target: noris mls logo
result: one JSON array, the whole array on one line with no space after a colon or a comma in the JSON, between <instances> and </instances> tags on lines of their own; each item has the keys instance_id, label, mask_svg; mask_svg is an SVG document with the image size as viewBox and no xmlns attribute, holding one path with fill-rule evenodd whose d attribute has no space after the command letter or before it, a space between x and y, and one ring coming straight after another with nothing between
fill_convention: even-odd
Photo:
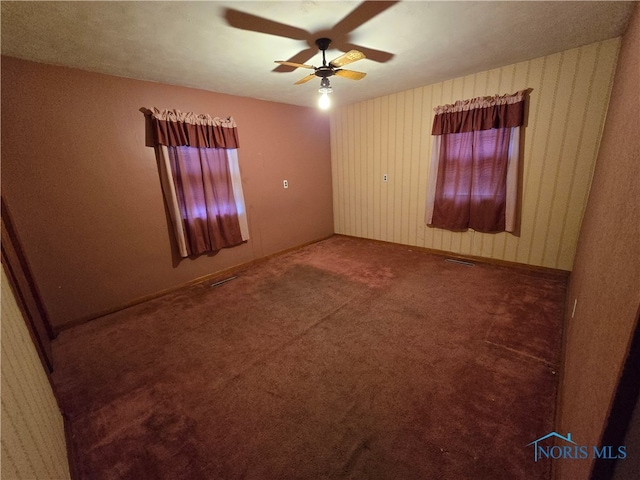
<instances>
[{"instance_id":1,"label":"noris mls logo","mask_svg":"<svg viewBox=\"0 0 640 480\"><path fill-rule=\"evenodd\" d=\"M543 459L586 459L590 458L597 459L626 459L626 446L617 446L619 447L605 446L600 447L594 446L580 445L571 439L571 432L564 436L554 431L529 443L527 446L533 445L534 449L534 462ZM556 437L558 440L555 445L545 445L545 440Z\"/></svg>"}]
</instances>

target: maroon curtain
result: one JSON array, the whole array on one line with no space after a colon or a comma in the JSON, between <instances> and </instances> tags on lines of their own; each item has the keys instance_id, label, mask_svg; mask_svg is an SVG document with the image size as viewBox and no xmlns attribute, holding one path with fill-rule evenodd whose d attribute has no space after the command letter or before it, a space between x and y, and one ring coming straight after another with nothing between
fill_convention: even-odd
<instances>
[{"instance_id":1,"label":"maroon curtain","mask_svg":"<svg viewBox=\"0 0 640 480\"><path fill-rule=\"evenodd\" d=\"M160 110L155 107L149 115L153 144L159 154L159 164L165 199L172 213L172 220L183 228L174 227L181 256L195 255L237 245L243 242L226 149L235 149L239 147L238 135L235 121L230 117L225 119L204 114L174 110ZM165 160L161 146L166 147L169 158Z\"/></svg>"},{"instance_id":2,"label":"maroon curtain","mask_svg":"<svg viewBox=\"0 0 640 480\"><path fill-rule=\"evenodd\" d=\"M170 163L185 232L188 254L192 255L215 251L242 243L242 239L227 157L226 149L214 148L174 147L168 147Z\"/></svg>"},{"instance_id":3,"label":"maroon curtain","mask_svg":"<svg viewBox=\"0 0 640 480\"><path fill-rule=\"evenodd\" d=\"M431 134L440 136L436 182L430 226L457 231L461 231L470 228L480 232L500 232L506 230L507 188L511 135L513 129L524 124L525 97L529 89L512 95L475 98L437 107ZM514 136L514 142L520 137Z\"/></svg>"},{"instance_id":4,"label":"maroon curtain","mask_svg":"<svg viewBox=\"0 0 640 480\"><path fill-rule=\"evenodd\" d=\"M431 226L450 230L459 231L471 228L480 232L497 232L505 230L506 184L510 134L511 129L493 129L444 135L441 142L434 207Z\"/></svg>"}]
</instances>

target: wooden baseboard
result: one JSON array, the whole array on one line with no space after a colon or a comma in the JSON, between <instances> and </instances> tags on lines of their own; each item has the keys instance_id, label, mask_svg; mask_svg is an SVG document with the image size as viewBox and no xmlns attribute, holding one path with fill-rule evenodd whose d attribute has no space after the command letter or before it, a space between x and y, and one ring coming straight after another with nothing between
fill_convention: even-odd
<instances>
[{"instance_id":1,"label":"wooden baseboard","mask_svg":"<svg viewBox=\"0 0 640 480\"><path fill-rule=\"evenodd\" d=\"M67 454L67 458L69 467L70 479L73 480L77 480L81 477L79 475L77 454L73 440L72 436L73 438L71 423L67 416L62 412L63 424Z\"/></svg>"},{"instance_id":2,"label":"wooden baseboard","mask_svg":"<svg viewBox=\"0 0 640 480\"><path fill-rule=\"evenodd\" d=\"M353 238L375 243L404 246L419 251L452 259L504 266L560 276L567 278L571 272L563 270L525 264L477 256L469 256L435 249L347 235L341 234L334 234L301 244L284 250L200 277L179 285L135 299L126 303L82 318L56 327L56 332L60 332L99 318L125 309L163 296L181 289L208 282L220 281L250 267L282 255L292 252L335 236L347 238Z\"/></svg>"},{"instance_id":3,"label":"wooden baseboard","mask_svg":"<svg viewBox=\"0 0 640 480\"><path fill-rule=\"evenodd\" d=\"M366 238L340 234L334 235L347 238L355 238L381 244L396 245L400 245L418 251L453 259L470 262L490 264L526 270L559 276L568 278L571 272L570 271L548 267L532 265L509 261L478 256L468 255L462 255L457 253L406 244Z\"/></svg>"},{"instance_id":4,"label":"wooden baseboard","mask_svg":"<svg viewBox=\"0 0 640 480\"><path fill-rule=\"evenodd\" d=\"M215 282L224 279L250 267L282 255L298 250L307 246L327 239L333 236L333 234L328 236L301 244L263 257L257 258L247 262L202 276L182 284L147 295L135 299L120 305L55 327L56 333L75 327L88 322L125 309L163 296L192 286L208 282Z\"/></svg>"}]
</instances>

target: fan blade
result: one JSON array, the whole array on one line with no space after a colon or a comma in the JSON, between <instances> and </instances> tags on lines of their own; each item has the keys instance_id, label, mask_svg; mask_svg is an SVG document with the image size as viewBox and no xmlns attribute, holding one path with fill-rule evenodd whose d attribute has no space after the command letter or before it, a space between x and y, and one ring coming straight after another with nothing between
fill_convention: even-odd
<instances>
[{"instance_id":1,"label":"fan blade","mask_svg":"<svg viewBox=\"0 0 640 480\"><path fill-rule=\"evenodd\" d=\"M295 55L287 60L287 62L298 64L305 64L306 61L310 60L313 56L317 54L317 49L309 48L299 52ZM293 67L286 65L279 65L271 71L276 72L290 72L294 71L298 67Z\"/></svg>"},{"instance_id":2,"label":"fan blade","mask_svg":"<svg viewBox=\"0 0 640 480\"><path fill-rule=\"evenodd\" d=\"M226 9L224 17L229 25L236 28L288 38L298 40L306 40L310 35L307 31L254 15L232 9Z\"/></svg>"},{"instance_id":3,"label":"fan blade","mask_svg":"<svg viewBox=\"0 0 640 480\"><path fill-rule=\"evenodd\" d=\"M365 55L367 59L378 62L384 63L394 58L394 54L387 52L348 43L340 45L340 48L349 49L355 49L361 51Z\"/></svg>"},{"instance_id":4,"label":"fan blade","mask_svg":"<svg viewBox=\"0 0 640 480\"><path fill-rule=\"evenodd\" d=\"M366 56L361 52L357 50L351 50L344 54L329 62L329 65L335 67L340 67L359 60L366 58Z\"/></svg>"},{"instance_id":5,"label":"fan blade","mask_svg":"<svg viewBox=\"0 0 640 480\"><path fill-rule=\"evenodd\" d=\"M347 70L339 69L335 71L335 75L353 80L360 80L366 76L366 73L349 70Z\"/></svg>"},{"instance_id":6,"label":"fan blade","mask_svg":"<svg viewBox=\"0 0 640 480\"><path fill-rule=\"evenodd\" d=\"M397 3L399 1L364 1L333 27L331 31L338 32L343 35L349 33Z\"/></svg>"},{"instance_id":7,"label":"fan blade","mask_svg":"<svg viewBox=\"0 0 640 480\"><path fill-rule=\"evenodd\" d=\"M311 74L306 76L300 80L294 83L297 85L305 83L315 78L316 77L315 74Z\"/></svg>"},{"instance_id":8,"label":"fan blade","mask_svg":"<svg viewBox=\"0 0 640 480\"><path fill-rule=\"evenodd\" d=\"M286 61L276 61L274 62L283 65L290 66L298 68L303 68L311 69L316 68L310 65L302 64Z\"/></svg>"}]
</instances>

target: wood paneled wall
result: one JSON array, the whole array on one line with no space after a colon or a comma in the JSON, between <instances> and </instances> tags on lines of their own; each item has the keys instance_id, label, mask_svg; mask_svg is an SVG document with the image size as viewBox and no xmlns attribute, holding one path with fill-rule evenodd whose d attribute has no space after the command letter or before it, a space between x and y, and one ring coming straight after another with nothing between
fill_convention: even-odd
<instances>
[{"instance_id":1,"label":"wood paneled wall","mask_svg":"<svg viewBox=\"0 0 640 480\"><path fill-rule=\"evenodd\" d=\"M551 55L339 108L331 115L332 167L334 210L334 228L337 233L525 264L571 270L578 236L607 109L620 39L612 39ZM472 231L454 233L425 226L424 218L432 140L430 136L435 106L480 96L511 93L532 87L528 109L528 120L523 136L521 231L519 237L508 233L484 234ZM388 174L388 182L383 181L383 174Z\"/></svg>"},{"instance_id":2,"label":"wood paneled wall","mask_svg":"<svg viewBox=\"0 0 640 480\"><path fill-rule=\"evenodd\" d=\"M61 479L70 478L64 434L63 420L41 362L39 358L10 287L3 267L1 288L2 294L2 353L1 366L2 386L1 441L2 445L1 466L1 479Z\"/></svg>"}]
</instances>

